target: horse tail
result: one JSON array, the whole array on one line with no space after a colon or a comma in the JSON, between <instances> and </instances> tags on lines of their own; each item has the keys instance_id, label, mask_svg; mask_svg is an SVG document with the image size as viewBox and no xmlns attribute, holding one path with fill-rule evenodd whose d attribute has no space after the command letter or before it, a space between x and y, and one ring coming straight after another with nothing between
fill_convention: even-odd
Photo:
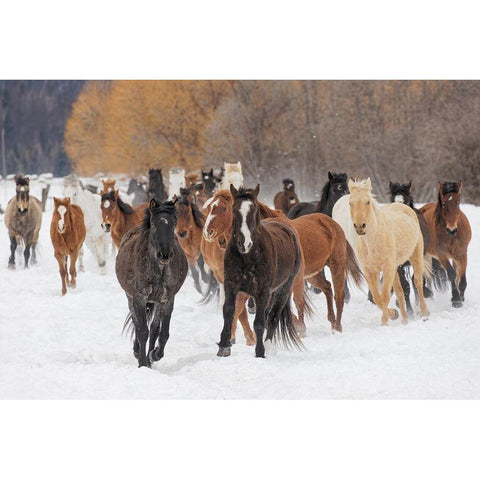
<instances>
[{"instance_id":1,"label":"horse tail","mask_svg":"<svg viewBox=\"0 0 480 480\"><path fill-rule=\"evenodd\" d=\"M198 302L199 304L204 305L208 303L219 296L219 285L212 271L210 269L209 276L207 285L207 289L202 297Z\"/></svg>"},{"instance_id":2,"label":"horse tail","mask_svg":"<svg viewBox=\"0 0 480 480\"><path fill-rule=\"evenodd\" d=\"M306 350L296 330L293 322L293 318L290 307L290 301L287 301L285 305L280 314L279 323L277 328L273 336L273 338L276 342L278 334L283 344L287 348L291 348L292 346L300 350Z\"/></svg>"},{"instance_id":3,"label":"horse tail","mask_svg":"<svg viewBox=\"0 0 480 480\"><path fill-rule=\"evenodd\" d=\"M425 271L425 275L427 279L431 279L434 287L436 291L442 292L446 291L450 286L450 284L447 273L438 260L430 255L425 255L424 259Z\"/></svg>"},{"instance_id":4,"label":"horse tail","mask_svg":"<svg viewBox=\"0 0 480 480\"><path fill-rule=\"evenodd\" d=\"M348 241L346 241L346 260L345 271L347 279L352 279L357 287L361 287L365 279L363 273L360 268L356 255L353 249Z\"/></svg>"}]
</instances>

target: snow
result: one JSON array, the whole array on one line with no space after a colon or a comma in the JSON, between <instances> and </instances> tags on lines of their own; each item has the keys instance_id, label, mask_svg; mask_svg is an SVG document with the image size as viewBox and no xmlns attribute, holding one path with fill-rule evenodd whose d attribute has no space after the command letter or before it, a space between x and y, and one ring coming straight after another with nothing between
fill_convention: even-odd
<instances>
[{"instance_id":1,"label":"snow","mask_svg":"<svg viewBox=\"0 0 480 480\"><path fill-rule=\"evenodd\" d=\"M451 308L449 292L439 293L426 301L431 313L429 321L423 323L418 316L406 326L395 320L387 327L380 327L380 311L368 302L363 291L352 288L352 301L344 307L343 333L333 335L326 319L326 307L323 295L312 295L316 311L307 325L308 336L304 340L306 351L288 351L278 344L266 359L255 359L253 346L247 348L240 325L237 331L237 341L229 358L217 358L216 352L223 321L220 307L216 304L198 305L199 296L189 276L176 298L165 356L150 369L138 369L130 339L120 333L128 310L125 296L115 277L113 257L107 262L107 276L101 276L90 252L85 250L85 271L77 276L77 288L61 297L61 283L49 236L52 202L50 198L41 228L38 264L23 270L22 256L17 253L17 270L8 270L9 241L2 215L0 225L0 399L354 399L467 399L480 397L480 324L478 317L480 298L477 294L480 284L480 253L476 247L480 230L480 208L470 205L461 205L470 221L473 231L467 275L466 301L462 309ZM14 181L0 182L0 203L3 208L14 193ZM62 179L53 179L49 196L62 196ZM31 193L41 199L41 182L32 180Z\"/></svg>"}]
</instances>

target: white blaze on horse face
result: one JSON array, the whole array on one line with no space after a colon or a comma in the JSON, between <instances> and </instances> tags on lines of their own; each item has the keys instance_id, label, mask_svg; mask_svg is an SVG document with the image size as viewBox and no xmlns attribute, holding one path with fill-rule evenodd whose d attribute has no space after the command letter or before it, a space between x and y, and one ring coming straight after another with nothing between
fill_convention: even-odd
<instances>
[{"instance_id":1,"label":"white blaze on horse face","mask_svg":"<svg viewBox=\"0 0 480 480\"><path fill-rule=\"evenodd\" d=\"M396 195L394 199L395 202L400 203L404 203L404 199L403 195Z\"/></svg>"},{"instance_id":2,"label":"white blaze on horse face","mask_svg":"<svg viewBox=\"0 0 480 480\"><path fill-rule=\"evenodd\" d=\"M106 200L103 205L104 205L104 208L109 208L110 206L110 201L108 200Z\"/></svg>"},{"instance_id":3,"label":"white blaze on horse face","mask_svg":"<svg viewBox=\"0 0 480 480\"><path fill-rule=\"evenodd\" d=\"M242 222L240 230L244 238L244 247L245 253L248 253L253 245L251 237L251 233L249 228L247 224L247 217L250 210L252 206L252 202L249 200L244 200L240 207L240 212L242 216Z\"/></svg>"},{"instance_id":4,"label":"white blaze on horse face","mask_svg":"<svg viewBox=\"0 0 480 480\"><path fill-rule=\"evenodd\" d=\"M58 227L61 232L63 232L64 228L64 216L66 212L66 207L62 205L60 205L57 210L61 217L59 221L58 222Z\"/></svg>"},{"instance_id":5,"label":"white blaze on horse face","mask_svg":"<svg viewBox=\"0 0 480 480\"><path fill-rule=\"evenodd\" d=\"M213 212L213 208L219 204L219 199L218 199L209 205L210 207L210 212L205 222L205 224L203 232L205 240L206 240L211 242L212 240L209 235L208 230L209 232L209 225L211 221L215 215L211 212Z\"/></svg>"}]
</instances>

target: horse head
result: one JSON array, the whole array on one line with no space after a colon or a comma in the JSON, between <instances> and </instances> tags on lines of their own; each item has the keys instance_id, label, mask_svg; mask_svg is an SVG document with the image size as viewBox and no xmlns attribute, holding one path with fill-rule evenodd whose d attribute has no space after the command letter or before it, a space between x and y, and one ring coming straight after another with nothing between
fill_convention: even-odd
<instances>
[{"instance_id":1,"label":"horse head","mask_svg":"<svg viewBox=\"0 0 480 480\"><path fill-rule=\"evenodd\" d=\"M210 171L205 172L202 170L201 174L204 185L205 192L211 195L214 193L217 181L216 177L214 175L213 168L211 168Z\"/></svg>"},{"instance_id":2,"label":"horse head","mask_svg":"<svg viewBox=\"0 0 480 480\"><path fill-rule=\"evenodd\" d=\"M101 203L102 219L103 221L101 225L103 230L107 233L111 231L112 226L116 223L118 219L119 211L117 203L119 190L115 190L102 194L101 199Z\"/></svg>"},{"instance_id":3,"label":"horse head","mask_svg":"<svg viewBox=\"0 0 480 480\"><path fill-rule=\"evenodd\" d=\"M253 246L253 239L254 233L260 222L258 210L258 196L260 185L258 184L255 189L249 189L241 187L237 190L234 185L230 185L230 190L233 197L233 225L232 236L238 250L241 254L248 254Z\"/></svg>"},{"instance_id":4,"label":"horse head","mask_svg":"<svg viewBox=\"0 0 480 480\"><path fill-rule=\"evenodd\" d=\"M21 175L15 175L16 187L16 195L17 209L18 213L22 216L26 214L28 210L29 202L29 178Z\"/></svg>"},{"instance_id":5,"label":"horse head","mask_svg":"<svg viewBox=\"0 0 480 480\"><path fill-rule=\"evenodd\" d=\"M113 192L115 189L116 180L114 179L108 179L104 180L102 179L103 188L101 193L102 195L105 193Z\"/></svg>"},{"instance_id":6,"label":"horse head","mask_svg":"<svg viewBox=\"0 0 480 480\"><path fill-rule=\"evenodd\" d=\"M162 266L167 265L173 257L175 249L175 231L177 222L176 201L168 201L160 203L151 198L147 214L146 212L143 228L148 231L148 247L150 256Z\"/></svg>"},{"instance_id":7,"label":"horse head","mask_svg":"<svg viewBox=\"0 0 480 480\"><path fill-rule=\"evenodd\" d=\"M351 216L355 230L358 235L363 235L365 234L371 217L374 200L371 193L372 187L370 177L365 180L349 180L348 185L350 192L350 196L349 200Z\"/></svg>"},{"instance_id":8,"label":"horse head","mask_svg":"<svg viewBox=\"0 0 480 480\"><path fill-rule=\"evenodd\" d=\"M335 202L340 198L345 195L349 193L348 181L346 173L336 174L329 171L328 173L330 196Z\"/></svg>"},{"instance_id":9,"label":"horse head","mask_svg":"<svg viewBox=\"0 0 480 480\"><path fill-rule=\"evenodd\" d=\"M177 206L177 219L176 234L181 239L185 239L192 236L190 233L195 226L198 228L203 229L204 223L204 217L189 197L182 196L178 199Z\"/></svg>"},{"instance_id":10,"label":"horse head","mask_svg":"<svg viewBox=\"0 0 480 480\"><path fill-rule=\"evenodd\" d=\"M438 183L438 200L436 212L437 220L443 221L446 225L447 234L454 236L458 230L458 221L460 210L460 194L462 186L462 181L457 182L459 183L451 182Z\"/></svg>"},{"instance_id":11,"label":"horse head","mask_svg":"<svg viewBox=\"0 0 480 480\"><path fill-rule=\"evenodd\" d=\"M203 230L203 237L208 242L212 242L217 238L221 247L225 249L227 239L226 237L230 238L230 231L232 226L233 218L232 210L233 202L232 194L227 190L218 190L215 194L206 204L207 214Z\"/></svg>"},{"instance_id":12,"label":"horse head","mask_svg":"<svg viewBox=\"0 0 480 480\"><path fill-rule=\"evenodd\" d=\"M69 196L62 199L54 197L54 207L53 214L52 223L56 224L56 226L58 233L63 234L66 232L69 226L68 223L68 217L66 215L70 208L71 201Z\"/></svg>"},{"instance_id":13,"label":"horse head","mask_svg":"<svg viewBox=\"0 0 480 480\"><path fill-rule=\"evenodd\" d=\"M295 189L293 180L289 179L284 179L283 182L283 187L284 191L289 192L293 192Z\"/></svg>"},{"instance_id":14,"label":"horse head","mask_svg":"<svg viewBox=\"0 0 480 480\"><path fill-rule=\"evenodd\" d=\"M395 183L390 181L389 184L390 196L390 200L393 204L393 202L403 203L407 205L413 205L413 199L411 195L411 191L412 181L406 184Z\"/></svg>"}]
</instances>

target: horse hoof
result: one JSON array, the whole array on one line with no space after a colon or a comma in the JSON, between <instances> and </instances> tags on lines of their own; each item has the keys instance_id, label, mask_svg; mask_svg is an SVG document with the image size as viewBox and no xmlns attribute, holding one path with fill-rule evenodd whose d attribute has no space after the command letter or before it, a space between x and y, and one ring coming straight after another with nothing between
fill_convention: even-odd
<instances>
[{"instance_id":1,"label":"horse hoof","mask_svg":"<svg viewBox=\"0 0 480 480\"><path fill-rule=\"evenodd\" d=\"M16 268L15 264L10 264L9 262L8 267L8 269L13 270L17 269Z\"/></svg>"},{"instance_id":2,"label":"horse hoof","mask_svg":"<svg viewBox=\"0 0 480 480\"><path fill-rule=\"evenodd\" d=\"M452 306L455 308L461 308L463 306L463 302L459 300L456 300L452 301Z\"/></svg>"},{"instance_id":3,"label":"horse hoof","mask_svg":"<svg viewBox=\"0 0 480 480\"><path fill-rule=\"evenodd\" d=\"M391 320L395 320L399 318L399 314L397 310L392 308L393 309L388 309L389 311L389 317Z\"/></svg>"},{"instance_id":4,"label":"horse hoof","mask_svg":"<svg viewBox=\"0 0 480 480\"><path fill-rule=\"evenodd\" d=\"M231 346L232 344L233 346L236 342L236 338L234 337L230 339Z\"/></svg>"},{"instance_id":5,"label":"horse hoof","mask_svg":"<svg viewBox=\"0 0 480 480\"><path fill-rule=\"evenodd\" d=\"M421 318L423 322L425 322L429 320L429 317L427 316L422 316Z\"/></svg>"},{"instance_id":6,"label":"horse hoof","mask_svg":"<svg viewBox=\"0 0 480 480\"><path fill-rule=\"evenodd\" d=\"M219 349L217 353L217 356L222 357L227 357L231 355L231 347L219 347Z\"/></svg>"}]
</instances>

